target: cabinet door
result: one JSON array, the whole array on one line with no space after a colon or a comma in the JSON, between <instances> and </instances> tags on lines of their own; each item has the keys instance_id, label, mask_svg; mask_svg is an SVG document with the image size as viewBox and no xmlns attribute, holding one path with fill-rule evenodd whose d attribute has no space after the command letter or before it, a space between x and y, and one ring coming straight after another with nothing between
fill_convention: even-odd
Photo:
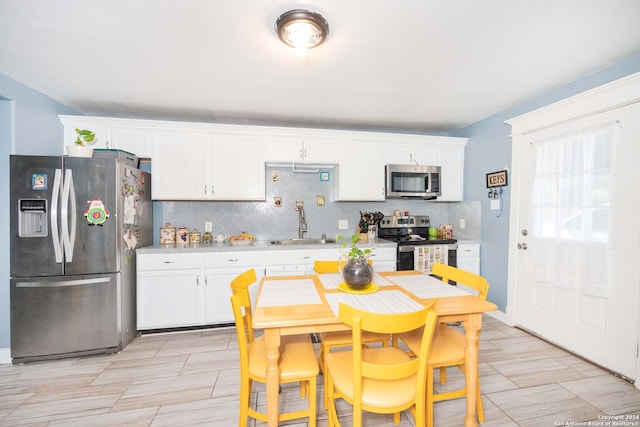
<instances>
[{"instance_id":1,"label":"cabinet door","mask_svg":"<svg viewBox=\"0 0 640 427\"><path fill-rule=\"evenodd\" d=\"M211 174L212 190L211 199L216 200L265 200L265 177L264 142L262 138L251 136L216 136L213 141L211 159Z\"/></svg>"},{"instance_id":2,"label":"cabinet door","mask_svg":"<svg viewBox=\"0 0 640 427\"><path fill-rule=\"evenodd\" d=\"M187 326L198 325L202 323L203 314L202 297L202 285L201 269L187 269L183 270L162 270L137 272L137 330Z\"/></svg>"},{"instance_id":3,"label":"cabinet door","mask_svg":"<svg viewBox=\"0 0 640 427\"><path fill-rule=\"evenodd\" d=\"M255 269L257 280L249 289L252 303L255 304L262 272L263 257L262 252L254 251L240 252L206 253L204 257L204 273L205 277L204 288L204 324L217 324L230 323L234 321L230 300L232 293L230 286L231 281L240 274L250 269Z\"/></svg>"},{"instance_id":4,"label":"cabinet door","mask_svg":"<svg viewBox=\"0 0 640 427\"><path fill-rule=\"evenodd\" d=\"M386 149L385 164L412 164L413 153L411 144L407 143L397 142L390 142L386 144Z\"/></svg>"},{"instance_id":5,"label":"cabinet door","mask_svg":"<svg viewBox=\"0 0 640 427\"><path fill-rule=\"evenodd\" d=\"M339 154L338 143L335 139L305 138L303 146L303 153L305 162L327 164L337 164L339 160Z\"/></svg>"},{"instance_id":6,"label":"cabinet door","mask_svg":"<svg viewBox=\"0 0 640 427\"><path fill-rule=\"evenodd\" d=\"M206 135L195 134L171 134L157 133L153 142L153 160L151 164L152 178L152 199L159 200L204 200L210 198L209 159L210 137Z\"/></svg>"},{"instance_id":7,"label":"cabinet door","mask_svg":"<svg viewBox=\"0 0 640 427\"><path fill-rule=\"evenodd\" d=\"M152 135L151 131L142 129L112 128L113 147L125 151L135 154L139 158L152 158Z\"/></svg>"},{"instance_id":8,"label":"cabinet door","mask_svg":"<svg viewBox=\"0 0 640 427\"><path fill-rule=\"evenodd\" d=\"M464 145L454 144L456 145L444 145L439 147L438 154L437 166L441 166L441 196L437 199L440 201L463 201L463 185L464 163Z\"/></svg>"},{"instance_id":9,"label":"cabinet door","mask_svg":"<svg viewBox=\"0 0 640 427\"><path fill-rule=\"evenodd\" d=\"M341 144L338 177L338 193L337 200L342 201L384 201L385 175L384 167L385 163L385 155L384 144L364 141L353 141L343 140Z\"/></svg>"},{"instance_id":10,"label":"cabinet door","mask_svg":"<svg viewBox=\"0 0 640 427\"><path fill-rule=\"evenodd\" d=\"M268 137L266 143L266 151L265 158L267 162L300 162L304 161L304 154L303 141L301 137L289 137L280 136L276 137Z\"/></svg>"}]
</instances>

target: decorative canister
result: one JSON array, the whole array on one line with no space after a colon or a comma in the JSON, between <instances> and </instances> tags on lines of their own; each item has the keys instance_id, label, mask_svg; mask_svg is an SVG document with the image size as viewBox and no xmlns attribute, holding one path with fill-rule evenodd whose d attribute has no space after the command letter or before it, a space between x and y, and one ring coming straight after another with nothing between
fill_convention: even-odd
<instances>
[{"instance_id":1,"label":"decorative canister","mask_svg":"<svg viewBox=\"0 0 640 427\"><path fill-rule=\"evenodd\" d=\"M176 243L176 227L172 226L170 223L166 223L165 226L160 226L160 244L164 246L174 246Z\"/></svg>"},{"instance_id":2,"label":"decorative canister","mask_svg":"<svg viewBox=\"0 0 640 427\"><path fill-rule=\"evenodd\" d=\"M202 243L206 244L210 244L212 242L213 238L212 233L210 232L205 232L202 236Z\"/></svg>"},{"instance_id":3,"label":"decorative canister","mask_svg":"<svg viewBox=\"0 0 640 427\"><path fill-rule=\"evenodd\" d=\"M177 231L176 241L176 245L180 247L184 247L188 246L189 242L189 233L190 235L189 229L185 226L181 226Z\"/></svg>"},{"instance_id":4,"label":"decorative canister","mask_svg":"<svg viewBox=\"0 0 640 427\"><path fill-rule=\"evenodd\" d=\"M189 238L189 242L192 244L199 244L201 241L201 234L197 229L193 229L190 233Z\"/></svg>"},{"instance_id":5,"label":"decorative canister","mask_svg":"<svg viewBox=\"0 0 640 427\"><path fill-rule=\"evenodd\" d=\"M445 234L446 238L453 238L453 225L449 225L449 224L445 226Z\"/></svg>"}]
</instances>

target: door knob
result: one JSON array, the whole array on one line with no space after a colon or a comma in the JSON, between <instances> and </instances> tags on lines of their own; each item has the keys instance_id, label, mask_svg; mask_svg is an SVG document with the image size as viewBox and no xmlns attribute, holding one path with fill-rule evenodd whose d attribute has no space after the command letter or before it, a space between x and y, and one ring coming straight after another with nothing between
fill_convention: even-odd
<instances>
[{"instance_id":1,"label":"door knob","mask_svg":"<svg viewBox=\"0 0 640 427\"><path fill-rule=\"evenodd\" d=\"M519 248L517 249L526 250L527 248L527 244L525 243L518 243L517 247Z\"/></svg>"}]
</instances>

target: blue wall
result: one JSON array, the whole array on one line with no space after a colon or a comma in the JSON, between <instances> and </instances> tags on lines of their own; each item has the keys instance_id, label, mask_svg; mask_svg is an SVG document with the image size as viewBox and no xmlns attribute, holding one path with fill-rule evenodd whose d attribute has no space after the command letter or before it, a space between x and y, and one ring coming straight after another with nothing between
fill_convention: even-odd
<instances>
[{"instance_id":1,"label":"blue wall","mask_svg":"<svg viewBox=\"0 0 640 427\"><path fill-rule=\"evenodd\" d=\"M509 208L511 187L505 187L504 198L504 209L498 218L499 211L490 209L490 200L487 196L486 173L502 170L506 166L511 168L511 127L505 121L520 115L640 71L640 53L600 71L589 75L565 86L547 93L450 134L452 136L468 137L469 141L466 146L465 163L464 201L479 200L481 203L481 274L486 277L491 284L488 299L498 305L500 311L505 311L507 302L507 277L509 233Z\"/></svg>"},{"instance_id":2,"label":"blue wall","mask_svg":"<svg viewBox=\"0 0 640 427\"><path fill-rule=\"evenodd\" d=\"M0 74L0 264L0 349L9 348L10 344L9 311L9 195L9 154L19 154L62 155L63 151L63 128L57 116L59 114L79 114L78 112L52 100L46 96Z\"/></svg>"}]
</instances>

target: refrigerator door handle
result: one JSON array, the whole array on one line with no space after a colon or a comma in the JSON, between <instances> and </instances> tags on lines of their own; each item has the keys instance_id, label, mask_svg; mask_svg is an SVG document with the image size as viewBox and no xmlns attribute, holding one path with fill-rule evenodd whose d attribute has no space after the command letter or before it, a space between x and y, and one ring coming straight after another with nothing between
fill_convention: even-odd
<instances>
[{"instance_id":1,"label":"refrigerator door handle","mask_svg":"<svg viewBox=\"0 0 640 427\"><path fill-rule=\"evenodd\" d=\"M54 182L52 192L50 220L51 228L51 235L53 244L55 259L55 263L62 263L63 257L61 241L58 226L58 204L59 194L61 191L61 169L55 169Z\"/></svg>"},{"instance_id":2,"label":"refrigerator door handle","mask_svg":"<svg viewBox=\"0 0 640 427\"><path fill-rule=\"evenodd\" d=\"M16 282L16 288L54 288L74 286L81 285L85 285L106 283L110 283L112 279L108 278L79 279L75 280L69 280L54 282L44 282L46 281L38 282Z\"/></svg>"},{"instance_id":3,"label":"refrigerator door handle","mask_svg":"<svg viewBox=\"0 0 640 427\"><path fill-rule=\"evenodd\" d=\"M66 262L72 262L73 258L73 253L75 242L77 218L76 209L76 202L75 191L73 181L72 170L68 169L65 171L64 188L62 198L62 215L63 219L62 223L63 239ZM70 208L71 212L71 229L69 229L69 204L71 204Z\"/></svg>"}]
</instances>

